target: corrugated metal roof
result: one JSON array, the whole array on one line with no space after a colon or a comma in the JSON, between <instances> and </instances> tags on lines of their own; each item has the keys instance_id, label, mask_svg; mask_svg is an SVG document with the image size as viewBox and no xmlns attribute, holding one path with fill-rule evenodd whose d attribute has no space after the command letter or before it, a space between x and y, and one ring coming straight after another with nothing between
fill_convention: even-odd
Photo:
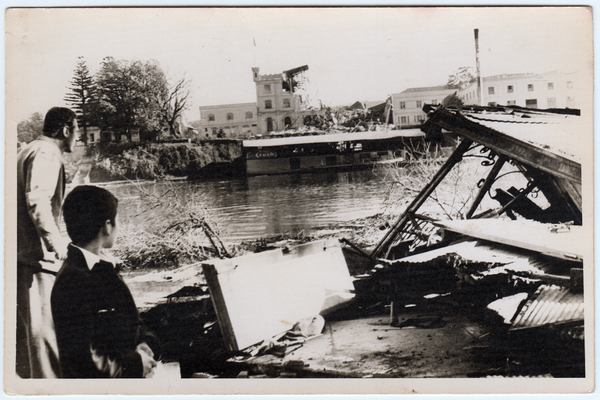
<instances>
[{"instance_id":1,"label":"corrugated metal roof","mask_svg":"<svg viewBox=\"0 0 600 400\"><path fill-rule=\"evenodd\" d=\"M494 113L463 114L467 119L520 140L525 141L544 149L550 150L574 161L581 163L581 155L582 147L590 140L581 124L582 120L580 116L545 113L520 113L516 112L512 114Z\"/></svg>"},{"instance_id":2,"label":"corrugated metal roof","mask_svg":"<svg viewBox=\"0 0 600 400\"><path fill-rule=\"evenodd\" d=\"M471 112L437 108L421 128L428 133L435 125L482 145L499 154L503 154L515 161L528 165L557 177L567 179L577 184L581 184L581 158L583 154L590 154L589 146L585 146L593 133L589 118L563 114L517 110L513 113L503 112Z\"/></svg>"},{"instance_id":3,"label":"corrugated metal roof","mask_svg":"<svg viewBox=\"0 0 600 400\"><path fill-rule=\"evenodd\" d=\"M530 328L551 324L580 321L584 321L584 302L582 293L573 293L567 288L554 285L544 285L538 289L532 299L528 301L513 321L511 330Z\"/></svg>"}]
</instances>

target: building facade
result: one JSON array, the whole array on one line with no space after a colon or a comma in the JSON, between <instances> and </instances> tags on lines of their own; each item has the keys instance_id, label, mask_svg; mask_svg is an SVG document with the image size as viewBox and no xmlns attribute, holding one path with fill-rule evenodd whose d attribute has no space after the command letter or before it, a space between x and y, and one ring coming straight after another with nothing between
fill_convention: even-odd
<instances>
[{"instance_id":1,"label":"building facade","mask_svg":"<svg viewBox=\"0 0 600 400\"><path fill-rule=\"evenodd\" d=\"M258 124L259 132L266 134L272 132L298 128L304 124L304 112L300 111L301 105L301 96L295 95L282 74L271 74L263 75L259 74L259 67L252 68L254 82L256 85L258 117Z\"/></svg>"},{"instance_id":2,"label":"building facade","mask_svg":"<svg viewBox=\"0 0 600 400\"><path fill-rule=\"evenodd\" d=\"M544 109L561 108L577 108L576 96L577 86L577 73L548 72L543 74L526 73L520 74L504 74L482 78L482 100L480 105L492 106L499 105L511 105L532 108ZM472 84L459 92L459 96L465 104L477 104L477 91L476 84Z\"/></svg>"},{"instance_id":3,"label":"building facade","mask_svg":"<svg viewBox=\"0 0 600 400\"><path fill-rule=\"evenodd\" d=\"M263 75L259 74L259 68L254 67L252 71L256 89L257 103L243 103L200 106L200 119L197 124L200 137L215 137L240 138L244 139L269 135L273 132L283 131L287 129L295 129L304 125L304 116L309 115L315 115L316 111L301 110L302 102L301 96L294 93L291 87L292 83L285 74L269 74Z\"/></svg>"},{"instance_id":4,"label":"building facade","mask_svg":"<svg viewBox=\"0 0 600 400\"><path fill-rule=\"evenodd\" d=\"M444 98L453 93L458 92L459 88L454 86L441 85L440 86L413 88L407 89L400 93L391 94L393 109L394 120L393 122L396 127L403 128L420 125L426 118L426 114L422 109L425 104L438 104L442 102Z\"/></svg>"},{"instance_id":5,"label":"building facade","mask_svg":"<svg viewBox=\"0 0 600 400\"><path fill-rule=\"evenodd\" d=\"M248 138L256 136L259 132L257 107L257 103L239 103L235 104L228 104L209 106L200 106L199 136L202 137Z\"/></svg>"},{"instance_id":6,"label":"building facade","mask_svg":"<svg viewBox=\"0 0 600 400\"><path fill-rule=\"evenodd\" d=\"M576 98L578 73L549 72L542 74L527 73L519 74L505 74L486 77L482 78L482 98L479 102L477 91L477 84L473 83L463 88L445 85L430 87L409 88L402 92L391 95L394 113L394 123L396 127L402 128L419 125L427 118L422 109L425 104L439 104L449 95L455 93L466 105L505 106L511 105L532 108L544 109L561 108L578 108Z\"/></svg>"}]
</instances>

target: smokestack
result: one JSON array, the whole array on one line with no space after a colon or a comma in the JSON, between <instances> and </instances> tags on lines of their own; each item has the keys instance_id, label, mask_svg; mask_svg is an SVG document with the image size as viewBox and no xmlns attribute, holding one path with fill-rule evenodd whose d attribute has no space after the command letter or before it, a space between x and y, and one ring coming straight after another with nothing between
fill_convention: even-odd
<instances>
[{"instance_id":1,"label":"smokestack","mask_svg":"<svg viewBox=\"0 0 600 400\"><path fill-rule=\"evenodd\" d=\"M483 105L482 102L482 95L481 78L480 71L479 52L478 33L478 29L474 29L475 46L476 60L476 67L477 89L477 93L478 105Z\"/></svg>"}]
</instances>

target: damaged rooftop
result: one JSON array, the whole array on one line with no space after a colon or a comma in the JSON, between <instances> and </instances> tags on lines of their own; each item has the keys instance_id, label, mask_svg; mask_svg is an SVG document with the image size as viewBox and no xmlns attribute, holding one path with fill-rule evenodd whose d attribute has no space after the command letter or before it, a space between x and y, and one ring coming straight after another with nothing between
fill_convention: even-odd
<instances>
[{"instance_id":1,"label":"damaged rooftop","mask_svg":"<svg viewBox=\"0 0 600 400\"><path fill-rule=\"evenodd\" d=\"M586 377L586 322L584 317L591 293L584 291L586 273L591 267L589 230L584 223L582 192L582 163L577 147L582 124L577 110L535 110L516 107L500 107L424 105L429 117L421 129L431 143L454 140L454 149L393 224L381 227L382 237L371 246L359 246L346 239L332 238L303 244L289 241L268 246L264 251L233 258L216 259L158 276L132 279L127 283L142 297L160 289L160 301L145 309L143 319L165 339L166 356L179 363L183 378L296 378L335 377L360 378L479 377ZM453 211L441 207L439 187L450 179L472 187L475 193Z\"/></svg>"}]
</instances>

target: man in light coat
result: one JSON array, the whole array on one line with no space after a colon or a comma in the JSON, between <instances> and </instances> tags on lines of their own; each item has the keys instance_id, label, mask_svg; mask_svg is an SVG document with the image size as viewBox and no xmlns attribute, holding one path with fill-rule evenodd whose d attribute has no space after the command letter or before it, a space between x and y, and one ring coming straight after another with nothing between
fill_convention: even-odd
<instances>
[{"instance_id":1,"label":"man in light coat","mask_svg":"<svg viewBox=\"0 0 600 400\"><path fill-rule=\"evenodd\" d=\"M21 378L54 378L60 376L60 371L56 339L50 306L50 295L56 274L66 256L68 239L62 236L59 227L65 188L65 171L62 159L63 152L71 152L78 137L78 126L75 112L67 108L54 107L47 112L44 122L43 135L22 148L17 155L17 324L16 371Z\"/></svg>"}]
</instances>

